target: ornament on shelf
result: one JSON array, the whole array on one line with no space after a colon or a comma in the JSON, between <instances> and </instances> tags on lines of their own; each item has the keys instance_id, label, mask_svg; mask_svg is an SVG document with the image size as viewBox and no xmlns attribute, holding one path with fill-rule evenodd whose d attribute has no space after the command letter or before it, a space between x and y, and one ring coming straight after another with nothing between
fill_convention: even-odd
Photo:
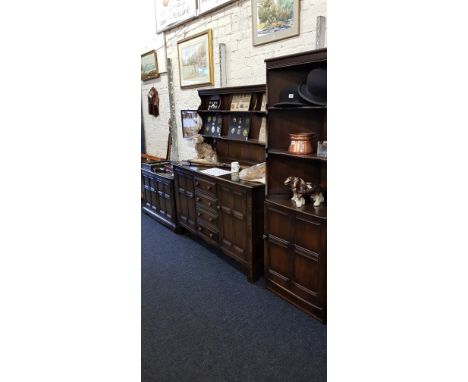
<instances>
[{"instance_id":1,"label":"ornament on shelf","mask_svg":"<svg viewBox=\"0 0 468 382\"><path fill-rule=\"evenodd\" d=\"M293 196L291 199L294 203L296 207L301 207L305 204L305 200L304 196L309 195L313 203L314 207L318 207L322 203L324 202L323 189L321 184L315 185L310 182L306 182L302 179L298 177L294 177L290 176L285 180L284 185L289 186L293 192Z\"/></svg>"},{"instance_id":2,"label":"ornament on shelf","mask_svg":"<svg viewBox=\"0 0 468 382\"><path fill-rule=\"evenodd\" d=\"M196 135L195 135L193 139L195 143L195 149L197 153L197 158L207 160L207 161L216 163L218 161L216 152L212 147L210 144L204 142L204 139L202 135L198 134Z\"/></svg>"}]
</instances>

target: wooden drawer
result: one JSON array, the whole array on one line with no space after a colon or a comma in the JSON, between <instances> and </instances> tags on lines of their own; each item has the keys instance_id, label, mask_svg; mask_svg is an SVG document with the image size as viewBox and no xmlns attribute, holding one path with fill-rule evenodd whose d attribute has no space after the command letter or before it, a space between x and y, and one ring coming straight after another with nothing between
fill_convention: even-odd
<instances>
[{"instance_id":1,"label":"wooden drawer","mask_svg":"<svg viewBox=\"0 0 468 382\"><path fill-rule=\"evenodd\" d=\"M195 176L195 184L196 190L199 190L209 194L216 198L216 183L213 181L203 178Z\"/></svg>"},{"instance_id":2,"label":"wooden drawer","mask_svg":"<svg viewBox=\"0 0 468 382\"><path fill-rule=\"evenodd\" d=\"M198 210L197 208L197 222L206 222L206 224L212 225L216 227L218 226L218 215L214 213L211 213L203 209L199 208Z\"/></svg>"},{"instance_id":3,"label":"wooden drawer","mask_svg":"<svg viewBox=\"0 0 468 382\"><path fill-rule=\"evenodd\" d=\"M218 232L211 228L207 228L206 226L198 224L198 233L200 237L209 243L216 245L218 245L219 237Z\"/></svg>"},{"instance_id":4,"label":"wooden drawer","mask_svg":"<svg viewBox=\"0 0 468 382\"><path fill-rule=\"evenodd\" d=\"M197 192L195 198L197 209L201 208L200 207L204 208L210 212L218 214L217 213L217 199L210 197L199 192Z\"/></svg>"}]
</instances>

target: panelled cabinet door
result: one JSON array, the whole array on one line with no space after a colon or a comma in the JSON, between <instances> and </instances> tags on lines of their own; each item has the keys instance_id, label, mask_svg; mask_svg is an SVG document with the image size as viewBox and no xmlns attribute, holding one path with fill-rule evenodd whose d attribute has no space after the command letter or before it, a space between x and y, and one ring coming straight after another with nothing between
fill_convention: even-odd
<instances>
[{"instance_id":1,"label":"panelled cabinet door","mask_svg":"<svg viewBox=\"0 0 468 382\"><path fill-rule=\"evenodd\" d=\"M265 245L265 276L275 282L285 287L290 283L291 271L293 263L293 257L290 250L291 245L290 238L291 234L290 230L292 226L290 219L290 215L285 211L268 206L266 210L266 215L267 229L266 231L267 235Z\"/></svg>"},{"instance_id":2,"label":"panelled cabinet door","mask_svg":"<svg viewBox=\"0 0 468 382\"><path fill-rule=\"evenodd\" d=\"M142 176L143 186L143 198L144 204L145 206L150 208L151 206L151 190L150 192L151 186L151 180L150 178L146 176Z\"/></svg>"},{"instance_id":3,"label":"panelled cabinet door","mask_svg":"<svg viewBox=\"0 0 468 382\"><path fill-rule=\"evenodd\" d=\"M294 263L292 277L292 282L294 287L294 291L298 296L319 306L322 306L322 295L324 287L323 282L323 276L324 264L321 264L324 259L322 247L322 224L296 216L294 227Z\"/></svg>"},{"instance_id":4,"label":"panelled cabinet door","mask_svg":"<svg viewBox=\"0 0 468 382\"><path fill-rule=\"evenodd\" d=\"M220 242L221 248L245 264L247 260L248 247L249 243L248 238L247 203L247 192L231 187L218 184L218 199L221 224L220 235L221 235Z\"/></svg>"},{"instance_id":5,"label":"panelled cabinet door","mask_svg":"<svg viewBox=\"0 0 468 382\"><path fill-rule=\"evenodd\" d=\"M175 174L176 198L177 211L179 223L189 229L195 232L196 230L196 221L195 206L194 191L193 176L185 173L177 171Z\"/></svg>"}]
</instances>

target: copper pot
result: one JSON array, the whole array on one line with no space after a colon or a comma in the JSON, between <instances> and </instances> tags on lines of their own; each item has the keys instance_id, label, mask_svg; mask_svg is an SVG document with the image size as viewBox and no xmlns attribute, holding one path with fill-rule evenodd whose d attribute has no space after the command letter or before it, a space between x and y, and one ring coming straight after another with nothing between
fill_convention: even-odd
<instances>
[{"instance_id":1,"label":"copper pot","mask_svg":"<svg viewBox=\"0 0 468 382\"><path fill-rule=\"evenodd\" d=\"M312 139L314 133L298 133L296 134L289 134L290 138L290 144L288 150L289 153L304 155L310 154L313 152Z\"/></svg>"}]
</instances>

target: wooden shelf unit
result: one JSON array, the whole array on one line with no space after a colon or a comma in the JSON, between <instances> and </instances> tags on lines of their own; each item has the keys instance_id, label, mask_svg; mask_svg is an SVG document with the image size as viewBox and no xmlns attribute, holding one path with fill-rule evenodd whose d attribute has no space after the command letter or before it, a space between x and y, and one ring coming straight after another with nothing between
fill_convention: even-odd
<instances>
[{"instance_id":1,"label":"wooden shelf unit","mask_svg":"<svg viewBox=\"0 0 468 382\"><path fill-rule=\"evenodd\" d=\"M322 322L326 323L326 256L327 208L326 203L327 159L316 155L317 141L327 140L327 107L314 105L287 107L274 107L280 101L279 96L282 90L288 86L304 83L310 70L327 65L327 49L321 49L303 53L265 60L267 73L267 131L266 160L267 165L265 211L265 252L264 271L267 288ZM318 207L314 207L309 197L305 197L306 205L297 209L291 200L292 192L283 183L288 176L296 176L315 184L320 183L324 189L325 203ZM309 155L296 155L288 152L290 133L313 133L313 153Z\"/></svg>"},{"instance_id":2,"label":"wooden shelf unit","mask_svg":"<svg viewBox=\"0 0 468 382\"><path fill-rule=\"evenodd\" d=\"M211 136L206 134L202 134L206 142L212 144L215 148L217 152L219 161L224 162L229 162L235 160L248 165L265 162L265 142L259 141L259 136L262 119L267 117L267 110L261 110L263 97L266 97L266 86L264 85L256 85L232 87L220 88L202 89L198 91L201 102L197 111L202 119L204 127L208 116L216 114L222 115L222 125L220 137ZM228 128L229 118L232 113L249 115L251 119L249 135L247 140L240 140L228 136ZM233 97L240 94L251 94L250 106L248 111L231 111L230 108ZM207 110L209 101L214 95L221 99L220 110Z\"/></svg>"}]
</instances>

